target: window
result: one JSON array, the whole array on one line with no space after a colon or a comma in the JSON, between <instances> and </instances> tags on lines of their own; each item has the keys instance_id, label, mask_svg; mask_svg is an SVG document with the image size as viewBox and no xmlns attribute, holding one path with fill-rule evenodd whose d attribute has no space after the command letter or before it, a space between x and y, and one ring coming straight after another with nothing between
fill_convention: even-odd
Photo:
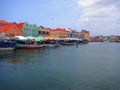
<instances>
[{"instance_id":1,"label":"window","mask_svg":"<svg viewBox=\"0 0 120 90\"><path fill-rule=\"evenodd\" d=\"M41 34L41 31L39 31L39 34Z\"/></svg>"},{"instance_id":2,"label":"window","mask_svg":"<svg viewBox=\"0 0 120 90\"><path fill-rule=\"evenodd\" d=\"M43 31L43 34L45 34L45 31Z\"/></svg>"},{"instance_id":3,"label":"window","mask_svg":"<svg viewBox=\"0 0 120 90\"><path fill-rule=\"evenodd\" d=\"M45 33L48 35L50 35L50 32Z\"/></svg>"}]
</instances>

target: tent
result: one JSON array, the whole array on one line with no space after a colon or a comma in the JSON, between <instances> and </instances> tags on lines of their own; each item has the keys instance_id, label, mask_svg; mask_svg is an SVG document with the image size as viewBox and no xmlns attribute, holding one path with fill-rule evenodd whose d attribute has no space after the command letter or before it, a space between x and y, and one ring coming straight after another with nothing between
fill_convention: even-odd
<instances>
[{"instance_id":1,"label":"tent","mask_svg":"<svg viewBox=\"0 0 120 90\"><path fill-rule=\"evenodd\" d=\"M36 40L36 38L32 36L27 36L26 38L29 40L34 40L32 39Z\"/></svg>"},{"instance_id":2,"label":"tent","mask_svg":"<svg viewBox=\"0 0 120 90\"><path fill-rule=\"evenodd\" d=\"M14 40L15 39L20 40L26 40L28 39L23 36L15 36Z\"/></svg>"},{"instance_id":3,"label":"tent","mask_svg":"<svg viewBox=\"0 0 120 90\"><path fill-rule=\"evenodd\" d=\"M37 39L35 40L40 41L45 40L45 38L41 36L39 36L35 38Z\"/></svg>"},{"instance_id":4,"label":"tent","mask_svg":"<svg viewBox=\"0 0 120 90\"><path fill-rule=\"evenodd\" d=\"M53 40L53 38L51 37L45 37L45 40Z\"/></svg>"}]
</instances>

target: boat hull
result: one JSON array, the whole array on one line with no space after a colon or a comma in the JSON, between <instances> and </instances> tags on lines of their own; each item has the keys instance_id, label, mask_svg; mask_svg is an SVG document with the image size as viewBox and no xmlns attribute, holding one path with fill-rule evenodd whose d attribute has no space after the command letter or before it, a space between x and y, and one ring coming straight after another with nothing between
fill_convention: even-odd
<instances>
[{"instance_id":1,"label":"boat hull","mask_svg":"<svg viewBox=\"0 0 120 90\"><path fill-rule=\"evenodd\" d=\"M10 51L15 49L15 43L14 42L5 40L6 41L3 40L1 41L0 42L0 51Z\"/></svg>"},{"instance_id":2,"label":"boat hull","mask_svg":"<svg viewBox=\"0 0 120 90\"><path fill-rule=\"evenodd\" d=\"M57 44L43 44L43 47L57 47Z\"/></svg>"},{"instance_id":3,"label":"boat hull","mask_svg":"<svg viewBox=\"0 0 120 90\"><path fill-rule=\"evenodd\" d=\"M25 46L25 49L40 49L40 46Z\"/></svg>"},{"instance_id":4,"label":"boat hull","mask_svg":"<svg viewBox=\"0 0 120 90\"><path fill-rule=\"evenodd\" d=\"M12 47L8 48L0 48L0 51L11 51L16 49L14 48L10 48Z\"/></svg>"},{"instance_id":5,"label":"boat hull","mask_svg":"<svg viewBox=\"0 0 120 90\"><path fill-rule=\"evenodd\" d=\"M16 47L18 49L40 49L42 47L39 45L27 45L21 44L17 44Z\"/></svg>"}]
</instances>

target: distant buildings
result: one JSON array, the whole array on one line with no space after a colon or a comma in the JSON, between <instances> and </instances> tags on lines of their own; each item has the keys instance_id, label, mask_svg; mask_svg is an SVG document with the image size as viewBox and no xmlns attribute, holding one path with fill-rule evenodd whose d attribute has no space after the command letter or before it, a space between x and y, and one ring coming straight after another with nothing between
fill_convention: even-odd
<instances>
[{"instance_id":1,"label":"distant buildings","mask_svg":"<svg viewBox=\"0 0 120 90\"><path fill-rule=\"evenodd\" d=\"M70 32L66 30L61 28L57 28L50 31L50 36L54 38L68 38L68 33Z\"/></svg>"},{"instance_id":2,"label":"distant buildings","mask_svg":"<svg viewBox=\"0 0 120 90\"><path fill-rule=\"evenodd\" d=\"M90 35L89 31L88 31L84 29L80 32L78 32L74 30L70 29L72 28L65 29L67 28L55 28L57 29L47 28L42 26L38 27L38 26L34 24L30 24L27 22L22 22L18 23L14 22L9 22L2 20L0 20L0 36L4 35L7 36L19 36L21 35L26 37L27 36L31 36L35 37L37 36L41 36L45 38L54 38L52 39L61 38L78 38L85 39L89 40L89 33Z\"/></svg>"},{"instance_id":3,"label":"distant buildings","mask_svg":"<svg viewBox=\"0 0 120 90\"><path fill-rule=\"evenodd\" d=\"M88 33L90 32L84 29L80 32L74 31L76 30L69 29L69 35L67 35L71 38L77 38L89 40L90 33Z\"/></svg>"}]
</instances>

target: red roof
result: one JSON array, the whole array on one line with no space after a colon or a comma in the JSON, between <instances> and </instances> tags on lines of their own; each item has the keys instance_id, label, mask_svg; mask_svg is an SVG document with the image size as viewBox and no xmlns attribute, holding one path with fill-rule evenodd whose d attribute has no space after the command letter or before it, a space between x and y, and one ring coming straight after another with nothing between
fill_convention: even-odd
<instances>
[{"instance_id":1,"label":"red roof","mask_svg":"<svg viewBox=\"0 0 120 90\"><path fill-rule=\"evenodd\" d=\"M119 38L116 36L112 36L113 39Z\"/></svg>"},{"instance_id":2,"label":"red roof","mask_svg":"<svg viewBox=\"0 0 120 90\"><path fill-rule=\"evenodd\" d=\"M61 28L57 28L53 31L62 32L70 32L66 30Z\"/></svg>"},{"instance_id":3,"label":"red roof","mask_svg":"<svg viewBox=\"0 0 120 90\"><path fill-rule=\"evenodd\" d=\"M4 20L0 20L0 24L4 24L2 25L0 25L0 32L3 32L9 29L10 29L10 28L13 24L14 23L10 23Z\"/></svg>"},{"instance_id":4,"label":"red roof","mask_svg":"<svg viewBox=\"0 0 120 90\"><path fill-rule=\"evenodd\" d=\"M87 30L83 29L82 32L85 33L89 33Z\"/></svg>"},{"instance_id":5,"label":"red roof","mask_svg":"<svg viewBox=\"0 0 120 90\"><path fill-rule=\"evenodd\" d=\"M7 24L8 24L8 22L4 20L0 20L0 23Z\"/></svg>"},{"instance_id":6,"label":"red roof","mask_svg":"<svg viewBox=\"0 0 120 90\"><path fill-rule=\"evenodd\" d=\"M20 22L22 23L16 24L19 28L24 27L22 26L26 23L24 22Z\"/></svg>"},{"instance_id":7,"label":"red roof","mask_svg":"<svg viewBox=\"0 0 120 90\"><path fill-rule=\"evenodd\" d=\"M46 28L47 30L52 31L54 30L51 28Z\"/></svg>"},{"instance_id":8,"label":"red roof","mask_svg":"<svg viewBox=\"0 0 120 90\"><path fill-rule=\"evenodd\" d=\"M96 36L89 36L90 39L96 39L98 37Z\"/></svg>"}]
</instances>

